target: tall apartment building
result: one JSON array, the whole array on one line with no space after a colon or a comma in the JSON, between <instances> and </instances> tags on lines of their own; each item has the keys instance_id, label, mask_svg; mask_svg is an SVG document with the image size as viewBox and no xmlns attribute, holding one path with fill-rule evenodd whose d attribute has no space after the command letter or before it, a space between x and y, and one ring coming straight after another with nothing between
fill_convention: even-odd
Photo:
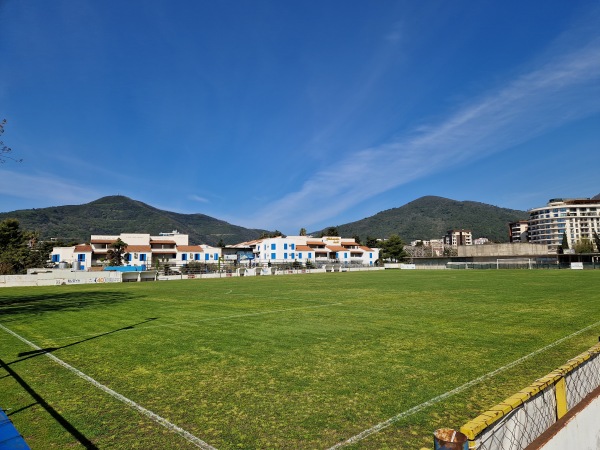
<instances>
[{"instance_id":1,"label":"tall apartment building","mask_svg":"<svg viewBox=\"0 0 600 450\"><path fill-rule=\"evenodd\" d=\"M593 233L600 233L600 200L587 198L582 199L551 199L545 207L535 208L529 211L530 216L528 222L528 242L546 244L551 248L555 249L562 245L563 235L566 235L568 243L571 248L578 242L585 239L593 241Z\"/></svg>"},{"instance_id":2,"label":"tall apartment building","mask_svg":"<svg viewBox=\"0 0 600 450\"><path fill-rule=\"evenodd\" d=\"M459 229L461 230L449 230L444 237L444 245L450 245L455 248L459 246L466 245L473 245L472 234L471 230Z\"/></svg>"},{"instance_id":3,"label":"tall apartment building","mask_svg":"<svg viewBox=\"0 0 600 450\"><path fill-rule=\"evenodd\" d=\"M524 243L528 242L528 234L529 222L526 220L522 220L518 221L509 223L509 243Z\"/></svg>"}]
</instances>

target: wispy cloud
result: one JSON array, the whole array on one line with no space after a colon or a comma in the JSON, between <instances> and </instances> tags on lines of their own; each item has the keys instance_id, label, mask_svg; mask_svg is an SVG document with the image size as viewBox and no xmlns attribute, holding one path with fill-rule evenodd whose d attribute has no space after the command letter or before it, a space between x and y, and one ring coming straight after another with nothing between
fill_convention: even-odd
<instances>
[{"instance_id":1,"label":"wispy cloud","mask_svg":"<svg viewBox=\"0 0 600 450\"><path fill-rule=\"evenodd\" d=\"M0 195L30 200L35 200L37 205L41 206L46 205L54 205L77 204L85 203L96 199L102 195L98 192L81 186L68 180L47 173L25 174L8 170L0 169Z\"/></svg>"},{"instance_id":2,"label":"wispy cloud","mask_svg":"<svg viewBox=\"0 0 600 450\"><path fill-rule=\"evenodd\" d=\"M310 226L334 216L363 201L388 190L426 176L509 148L571 121L585 117L600 111L600 38L595 37L584 44L556 55L501 87L457 108L455 112L441 122L414 130L397 140L350 155L335 167L319 171L303 185L301 189L265 206L252 221L255 226L277 226L283 229L300 226Z\"/></svg>"},{"instance_id":3,"label":"wispy cloud","mask_svg":"<svg viewBox=\"0 0 600 450\"><path fill-rule=\"evenodd\" d=\"M196 202L205 203L209 203L209 200L205 198L195 194L192 194L188 196L189 199Z\"/></svg>"}]
</instances>

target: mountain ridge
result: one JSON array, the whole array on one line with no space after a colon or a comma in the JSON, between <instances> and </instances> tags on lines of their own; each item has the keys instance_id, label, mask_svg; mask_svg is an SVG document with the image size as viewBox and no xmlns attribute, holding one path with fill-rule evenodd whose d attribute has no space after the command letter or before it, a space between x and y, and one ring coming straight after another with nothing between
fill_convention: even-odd
<instances>
[{"instance_id":1,"label":"mountain ridge","mask_svg":"<svg viewBox=\"0 0 600 450\"><path fill-rule=\"evenodd\" d=\"M153 235L174 230L190 235L190 243L204 243L215 246L222 239L225 244L232 244L259 238L266 230L244 228L200 213L184 214L159 209L145 203L120 195L103 197L82 205L70 205L12 211L0 214L0 219L15 218L19 220L23 228L38 231L42 239L56 238L66 241L88 242L91 234L149 233ZM364 241L367 237L386 238L395 233L407 242L419 239L439 239L450 229L471 229L474 238L485 237L495 242L508 242L508 222L526 219L528 215L527 211L514 210L472 201L459 201L437 196L423 196L402 206L385 210L360 220L336 226L341 236L358 236ZM311 233L317 234L325 230Z\"/></svg>"},{"instance_id":2,"label":"mountain ridge","mask_svg":"<svg viewBox=\"0 0 600 450\"><path fill-rule=\"evenodd\" d=\"M472 231L474 238L485 237L494 242L509 242L508 223L514 221L527 219L528 215L527 211L514 210L472 201L459 201L431 195L418 198L402 206L385 210L363 219L336 227L340 235L347 236L358 236L364 241L367 237L386 238L393 234L397 234L405 241L439 239L450 229L468 229Z\"/></svg>"},{"instance_id":3,"label":"mountain ridge","mask_svg":"<svg viewBox=\"0 0 600 450\"><path fill-rule=\"evenodd\" d=\"M19 210L0 214L0 219L13 218L18 219L23 228L39 232L41 239L56 238L63 241L88 242L92 234L113 235L123 233L148 233L153 235L174 230L190 235L190 242L215 245L222 239L225 245L259 238L266 230L244 228L200 213L184 214L159 209L145 203L119 195L104 197L82 205L69 205L35 209Z\"/></svg>"}]
</instances>

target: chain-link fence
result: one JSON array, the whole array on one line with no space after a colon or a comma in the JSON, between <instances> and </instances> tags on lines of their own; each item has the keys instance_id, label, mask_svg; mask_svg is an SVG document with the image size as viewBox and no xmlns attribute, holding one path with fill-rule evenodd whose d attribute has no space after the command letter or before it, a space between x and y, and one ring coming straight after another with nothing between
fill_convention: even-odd
<instances>
[{"instance_id":1,"label":"chain-link fence","mask_svg":"<svg viewBox=\"0 0 600 450\"><path fill-rule=\"evenodd\" d=\"M469 438L469 450L522 450L545 431L596 388L600 385L600 343L593 347L504 401L463 426L460 431Z\"/></svg>"}]
</instances>

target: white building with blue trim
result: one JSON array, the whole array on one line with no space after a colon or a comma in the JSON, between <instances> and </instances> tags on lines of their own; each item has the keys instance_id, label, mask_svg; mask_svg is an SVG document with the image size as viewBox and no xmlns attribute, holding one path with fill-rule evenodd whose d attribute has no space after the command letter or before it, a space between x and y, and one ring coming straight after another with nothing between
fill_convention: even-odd
<instances>
[{"instance_id":1,"label":"white building with blue trim","mask_svg":"<svg viewBox=\"0 0 600 450\"><path fill-rule=\"evenodd\" d=\"M205 245L189 245L189 235L175 232L163 233L157 236L141 233L122 233L118 235L92 235L89 243L68 247L55 247L51 254L51 262L55 264L66 263L81 270L87 270L94 266L101 266L105 264L110 246L119 239L127 244L125 259L126 265L154 267L158 264L176 266L182 266L191 262L210 263L217 263L221 257L221 248Z\"/></svg>"},{"instance_id":2,"label":"white building with blue trim","mask_svg":"<svg viewBox=\"0 0 600 450\"><path fill-rule=\"evenodd\" d=\"M338 263L346 265L358 265L373 266L379 258L379 249L374 249L361 245L351 238L345 238L334 236L328 236L317 238L309 236L278 236L246 242L226 247L226 251L231 252L235 249L238 255L253 255L238 259L250 261L255 264L263 265L289 263L298 263L304 266L308 264Z\"/></svg>"}]
</instances>

